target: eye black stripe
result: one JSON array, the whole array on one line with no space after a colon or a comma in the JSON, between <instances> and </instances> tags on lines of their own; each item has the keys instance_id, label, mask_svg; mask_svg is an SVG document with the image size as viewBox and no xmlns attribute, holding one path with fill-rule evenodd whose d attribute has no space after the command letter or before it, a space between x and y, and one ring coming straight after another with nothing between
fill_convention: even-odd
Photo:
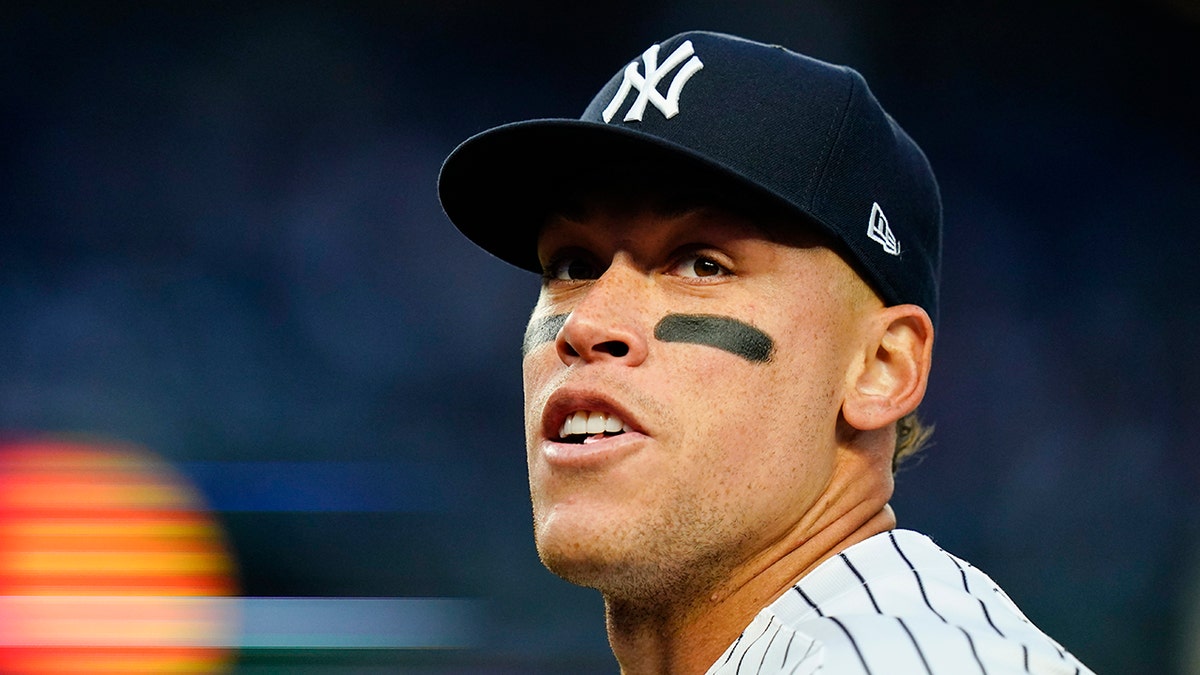
<instances>
[{"instance_id":1,"label":"eye black stripe","mask_svg":"<svg viewBox=\"0 0 1200 675\"><path fill-rule=\"evenodd\" d=\"M655 337L661 341L697 344L715 347L734 354L754 363L764 363L770 360L774 350L773 339L758 328L733 318L717 315L695 314L668 314L655 326Z\"/></svg>"},{"instance_id":2,"label":"eye black stripe","mask_svg":"<svg viewBox=\"0 0 1200 675\"><path fill-rule=\"evenodd\" d=\"M558 314L549 316L528 323L522 342L521 353L523 357L535 348L547 342L554 342L570 314Z\"/></svg>"},{"instance_id":3,"label":"eye black stripe","mask_svg":"<svg viewBox=\"0 0 1200 675\"><path fill-rule=\"evenodd\" d=\"M764 363L770 361L774 351L774 343L771 337L756 327L731 317L700 314L670 314L662 318L655 327L654 336L664 342L696 344L718 348L741 357L753 363ZM532 321L528 324L523 340L521 350L522 356L545 343L555 340L570 314L556 314Z\"/></svg>"}]
</instances>

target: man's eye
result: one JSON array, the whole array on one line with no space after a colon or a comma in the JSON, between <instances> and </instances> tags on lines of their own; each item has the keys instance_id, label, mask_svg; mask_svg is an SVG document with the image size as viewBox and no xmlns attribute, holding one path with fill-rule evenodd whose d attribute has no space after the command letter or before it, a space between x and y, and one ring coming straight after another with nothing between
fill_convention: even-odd
<instances>
[{"instance_id":1,"label":"man's eye","mask_svg":"<svg viewBox=\"0 0 1200 675\"><path fill-rule=\"evenodd\" d=\"M699 278L725 275L729 273L725 267L711 258L703 255L691 255L679 261L675 269L675 273L684 277Z\"/></svg>"},{"instance_id":2,"label":"man's eye","mask_svg":"<svg viewBox=\"0 0 1200 675\"><path fill-rule=\"evenodd\" d=\"M577 257L561 259L552 263L547 267L546 276L553 279L564 281L573 281L595 279L597 275L594 264L585 259Z\"/></svg>"}]
</instances>

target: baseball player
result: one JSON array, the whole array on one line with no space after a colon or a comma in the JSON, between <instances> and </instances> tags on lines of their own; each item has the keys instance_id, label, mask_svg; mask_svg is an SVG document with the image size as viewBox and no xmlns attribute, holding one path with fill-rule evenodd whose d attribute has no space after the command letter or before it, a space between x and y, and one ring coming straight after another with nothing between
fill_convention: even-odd
<instances>
[{"instance_id":1,"label":"baseball player","mask_svg":"<svg viewBox=\"0 0 1200 675\"><path fill-rule=\"evenodd\" d=\"M523 344L527 453L537 549L546 567L570 581L598 589L605 599L608 639L623 673L988 673L1086 673L1088 668L1031 623L988 576L914 531L898 530L890 505L895 464L929 435L914 415L926 389L937 317L941 235L940 197L932 171L920 149L882 109L858 73L783 49L721 34L692 32L655 44L617 72L578 119L544 119L501 126L468 139L447 158L439 178L440 198L449 217L468 238L503 260L544 276Z\"/></svg>"}]
</instances>

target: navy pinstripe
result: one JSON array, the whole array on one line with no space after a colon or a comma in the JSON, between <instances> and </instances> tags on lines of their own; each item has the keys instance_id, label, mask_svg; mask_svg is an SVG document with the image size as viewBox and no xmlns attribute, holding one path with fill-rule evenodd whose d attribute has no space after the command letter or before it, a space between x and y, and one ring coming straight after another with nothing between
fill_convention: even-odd
<instances>
[{"instance_id":1,"label":"navy pinstripe","mask_svg":"<svg viewBox=\"0 0 1200 675\"><path fill-rule=\"evenodd\" d=\"M819 672L900 675L959 675L975 671L984 675L1093 675L1088 669L1026 619L992 580L977 569L934 545L928 538L914 532L896 531L875 536L848 548L817 567L757 616L710 669L707 675L812 675Z\"/></svg>"}]
</instances>

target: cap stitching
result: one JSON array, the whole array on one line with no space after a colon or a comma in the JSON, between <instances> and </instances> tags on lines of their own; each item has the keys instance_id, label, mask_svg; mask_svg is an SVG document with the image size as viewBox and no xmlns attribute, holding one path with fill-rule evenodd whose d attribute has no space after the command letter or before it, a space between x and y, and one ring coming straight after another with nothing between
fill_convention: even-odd
<instances>
[{"instance_id":1,"label":"cap stitching","mask_svg":"<svg viewBox=\"0 0 1200 675\"><path fill-rule=\"evenodd\" d=\"M842 107L838 122L837 130L826 154L817 170L813 190L810 194L806 206L809 211L814 210L818 194L822 194L824 189L834 153L841 149L843 136L849 117L849 111L854 97L857 84L853 76L848 76L849 86L845 101Z\"/></svg>"},{"instance_id":2,"label":"cap stitching","mask_svg":"<svg viewBox=\"0 0 1200 675\"><path fill-rule=\"evenodd\" d=\"M857 259L868 271L868 282L877 288L888 303L903 303L906 295L879 263L873 252L864 249L862 241L853 236L854 229L848 229L844 223L834 222L839 238L854 251ZM824 195L825 182L829 180L830 168L847 149L842 141L850 122L850 109L859 89L859 79L850 72L849 77L850 86L837 135L823 164L821 181L811 198L814 202L818 193Z\"/></svg>"}]
</instances>

